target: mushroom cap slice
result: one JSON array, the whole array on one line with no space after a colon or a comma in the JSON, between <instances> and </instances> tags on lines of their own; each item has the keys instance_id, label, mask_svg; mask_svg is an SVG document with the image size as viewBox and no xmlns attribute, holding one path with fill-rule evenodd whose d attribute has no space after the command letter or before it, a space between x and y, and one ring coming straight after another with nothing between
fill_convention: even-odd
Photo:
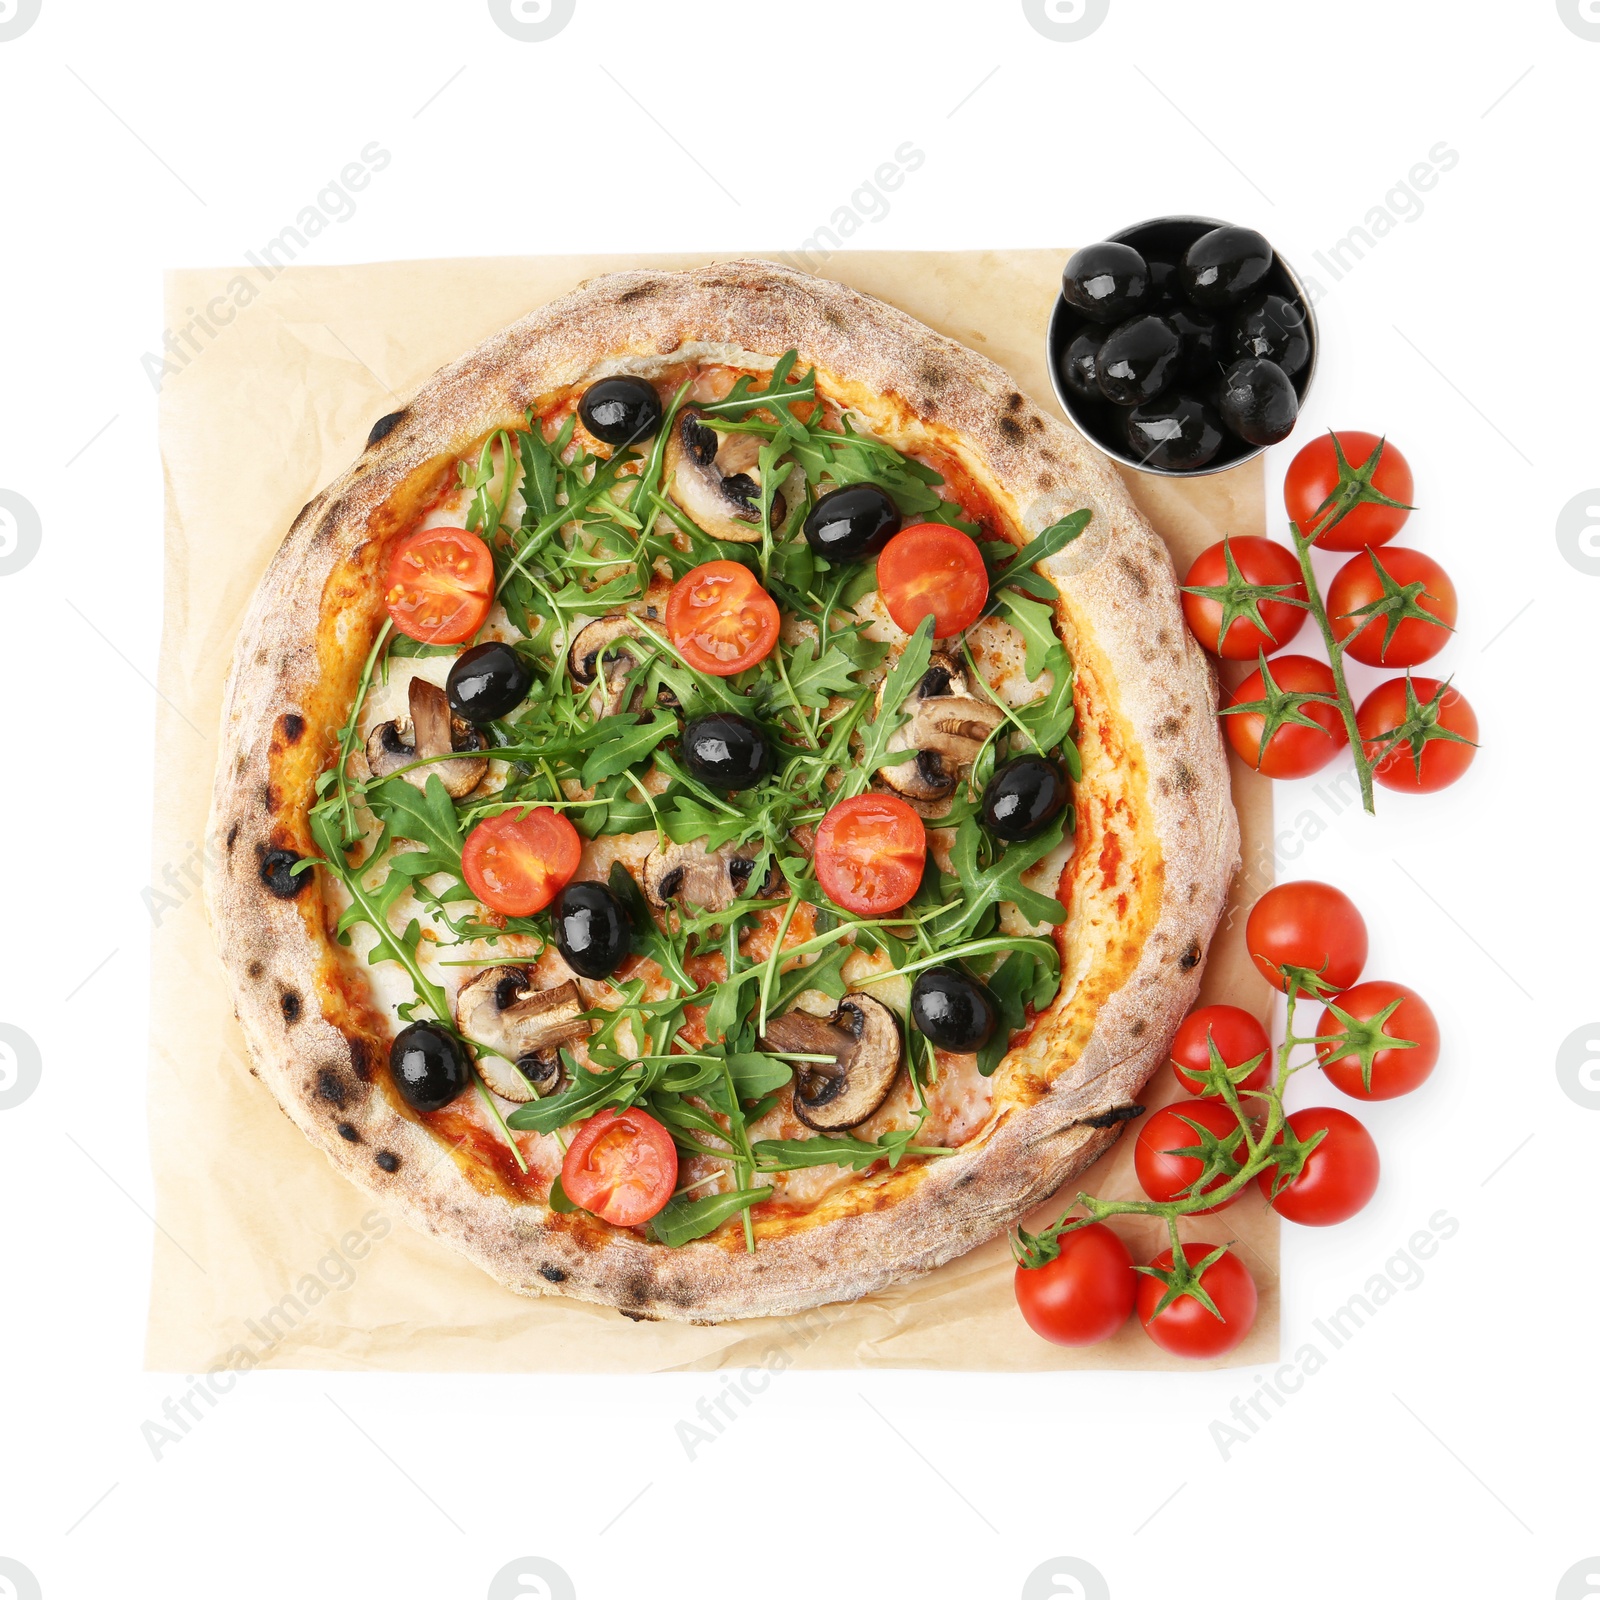
<instances>
[{"instance_id":1,"label":"mushroom cap slice","mask_svg":"<svg viewBox=\"0 0 1600 1600\"><path fill-rule=\"evenodd\" d=\"M673 900L714 912L728 909L745 889L756 861L732 842L708 851L700 840L653 850L644 865L644 892L652 905L663 909ZM775 892L773 880L774 868L757 894L764 895Z\"/></svg>"},{"instance_id":2,"label":"mushroom cap slice","mask_svg":"<svg viewBox=\"0 0 1600 1600\"><path fill-rule=\"evenodd\" d=\"M974 762L987 738L1004 718L999 708L991 701L970 695L965 676L948 655L935 654L917 687L901 708L910 716L891 737L886 748L890 752L916 750L914 760L881 766L877 775L887 786L910 799L928 801L947 798L955 789L960 769ZM879 697L881 715L882 684Z\"/></svg>"},{"instance_id":3,"label":"mushroom cap slice","mask_svg":"<svg viewBox=\"0 0 1600 1600\"><path fill-rule=\"evenodd\" d=\"M555 1088L560 1078L559 1046L589 1036L590 1024L581 1017L584 1007L574 980L542 989L534 988L528 967L501 964L484 969L460 989L455 1005L458 1030L476 1046L476 1067L487 1086L503 1098L524 1103Z\"/></svg>"},{"instance_id":4,"label":"mushroom cap slice","mask_svg":"<svg viewBox=\"0 0 1600 1600\"><path fill-rule=\"evenodd\" d=\"M641 656L622 641L642 636L639 625L633 617L623 613L613 613L588 624L575 635L568 654L569 671L575 683L583 686L594 685L603 663L605 683L603 690L596 690L600 714L607 716L620 713L628 677L639 667ZM676 697L663 684L656 697L659 704L677 707ZM636 690L630 708L638 712L642 701L642 690Z\"/></svg>"},{"instance_id":5,"label":"mushroom cap slice","mask_svg":"<svg viewBox=\"0 0 1600 1600\"><path fill-rule=\"evenodd\" d=\"M893 1012L876 998L857 992L844 997L830 1020L796 1010L769 1020L761 1041L762 1049L784 1053L830 1056L832 1061L795 1062L792 1101L797 1119L818 1132L835 1133L854 1128L872 1116L886 1100L900 1068L902 1047L899 1027Z\"/></svg>"},{"instance_id":6,"label":"mushroom cap slice","mask_svg":"<svg viewBox=\"0 0 1600 1600\"><path fill-rule=\"evenodd\" d=\"M453 799L463 798L477 787L488 770L488 759L476 753L488 747L481 731L451 713L446 691L418 675L409 684L410 740L405 737L398 721L383 722L370 732L364 749L371 774L380 779L400 774L415 787L425 791L429 776L437 776ZM430 758L449 756L456 751L455 759L439 760Z\"/></svg>"},{"instance_id":7,"label":"mushroom cap slice","mask_svg":"<svg viewBox=\"0 0 1600 1600\"><path fill-rule=\"evenodd\" d=\"M719 540L756 543L761 540L759 452L763 441L758 435L739 433L720 435L702 421L698 413L686 407L674 422L665 453L663 471L669 497L707 534ZM781 491L774 494L771 516L775 526L783 521L787 506Z\"/></svg>"}]
</instances>

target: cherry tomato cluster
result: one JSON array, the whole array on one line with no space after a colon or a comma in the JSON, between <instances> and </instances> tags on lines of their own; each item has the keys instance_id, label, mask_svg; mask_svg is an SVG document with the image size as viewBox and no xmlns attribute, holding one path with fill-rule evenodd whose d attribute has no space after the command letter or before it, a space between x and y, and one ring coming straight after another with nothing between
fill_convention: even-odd
<instances>
[{"instance_id":1,"label":"cherry tomato cluster","mask_svg":"<svg viewBox=\"0 0 1600 1600\"><path fill-rule=\"evenodd\" d=\"M1347 429L1314 441L1299 452L1286 475L1285 500L1297 548L1250 535L1226 539L1202 552L1188 572L1182 601L1190 628L1206 649L1223 660L1260 663L1230 696L1223 721L1231 747L1249 767L1275 778L1303 778L1320 770L1355 739L1360 742L1361 766L1385 788L1422 792L1440 789L1459 779L1475 755L1478 722L1468 701L1446 681L1411 674L1444 649L1457 618L1457 594L1444 568L1420 550L1389 546L1409 516L1413 477L1401 451L1372 434ZM1356 708L1342 670L1346 658L1372 667L1406 669L1380 683ZM1323 632L1330 661L1286 651L1311 615ZM1312 548L1351 554L1321 596L1309 557Z\"/></svg>"},{"instance_id":2,"label":"cherry tomato cluster","mask_svg":"<svg viewBox=\"0 0 1600 1600\"><path fill-rule=\"evenodd\" d=\"M1135 1175L1152 1206L1090 1202L1090 1215L1151 1210L1181 1202L1182 1216L1206 1216L1225 1209L1254 1187L1283 1218L1310 1227L1347 1221L1369 1203L1379 1183L1380 1161L1376 1144L1361 1120L1337 1106L1313 1106L1282 1116L1280 1092L1291 1050L1307 1045L1328 1082L1356 1101L1389 1099L1416 1089L1431 1075L1439 1056L1439 1025L1423 998L1402 984L1361 978L1369 950L1365 920L1346 894L1327 884L1305 881L1281 885L1264 894L1249 914L1245 944L1258 971L1291 999L1289 1030L1276 1071L1271 1041L1259 1018L1235 1005L1215 1004L1196 1009L1181 1025L1169 1049L1178 1081L1192 1097L1164 1106L1143 1123L1134 1150ZM1121 1239L1103 1223L1068 1216L1050 1230L1018 1236L1015 1290L1023 1317L1043 1337L1066 1346L1092 1344L1115 1334L1133 1310L1153 1342L1174 1354L1197 1358L1217 1357L1238 1346L1254 1323L1257 1295L1249 1270L1227 1246L1185 1242L1181 1267L1172 1248L1137 1268ZM1293 1001L1309 996L1325 1007L1312 1035L1293 1033ZM1194 1205L1213 1192L1222 1192L1214 1205Z\"/></svg>"}]
</instances>

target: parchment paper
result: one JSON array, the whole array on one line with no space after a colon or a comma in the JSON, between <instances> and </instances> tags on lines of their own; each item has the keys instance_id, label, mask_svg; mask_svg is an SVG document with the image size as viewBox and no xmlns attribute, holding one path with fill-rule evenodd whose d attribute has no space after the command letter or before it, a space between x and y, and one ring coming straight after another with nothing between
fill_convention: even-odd
<instances>
[{"instance_id":1,"label":"parchment paper","mask_svg":"<svg viewBox=\"0 0 1600 1600\"><path fill-rule=\"evenodd\" d=\"M1177 1367L1131 1322L1116 1339L1082 1353L1059 1349L1031 1335L1014 1309L1008 1248L1001 1238L929 1275L854 1305L711 1328L633 1322L606 1308L513 1296L443 1245L383 1213L306 1142L251 1073L197 891L223 684L241 615L261 573L301 506L356 459L372 421L399 407L432 372L519 316L595 275L625 267L701 265L715 256L636 256L422 262L267 272L254 266L173 272L166 281L166 320L175 350L161 389L161 441L167 493L165 622L160 665L152 890L151 1138L157 1209L147 1361L150 1368L199 1373L219 1364L398 1370L652 1371L783 1362L806 1367L893 1366L996 1370ZM999 362L1040 405L1055 408L1044 360L1046 324L1066 251L834 254L816 270L888 301ZM1180 575L1197 551L1224 534L1265 531L1260 463L1188 483L1135 476L1134 495L1170 545ZM1186 1224L1186 1238L1237 1241L1262 1291L1253 1334L1220 1366L1273 1360L1278 1341L1277 1220L1253 1192L1222 1214ZM1231 910L1209 955L1204 994L1269 1015L1269 993L1242 953L1242 919ZM1271 787L1235 764L1234 790L1245 838L1245 905L1270 881ZM1136 1196L1130 1135L1071 1187ZM1164 1245L1158 1228L1118 1224L1138 1260ZM1149 1087L1149 1105L1180 1097L1169 1066ZM1036 1212L1030 1227L1057 1214L1056 1201Z\"/></svg>"}]
</instances>

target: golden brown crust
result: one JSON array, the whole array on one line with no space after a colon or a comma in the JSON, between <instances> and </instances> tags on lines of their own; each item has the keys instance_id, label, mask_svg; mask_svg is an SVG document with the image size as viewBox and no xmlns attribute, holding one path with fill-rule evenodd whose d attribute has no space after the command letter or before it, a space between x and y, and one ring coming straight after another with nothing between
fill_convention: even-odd
<instances>
[{"instance_id":1,"label":"golden brown crust","mask_svg":"<svg viewBox=\"0 0 1600 1600\"><path fill-rule=\"evenodd\" d=\"M226 693L207 899L245 1033L262 1076L296 1124L350 1177L523 1293L567 1293L639 1316L702 1320L789 1312L863 1294L941 1263L999 1232L1100 1155L1118 1129L1091 1124L1139 1094L1193 997L1239 847L1209 668L1182 623L1170 560L1111 469L1066 428L1025 399L996 366L892 308L839 285L763 262L736 262L683 273L631 272L599 279L517 323L432 379L342 478L303 510L261 583L243 629ZM600 375L696 359L760 368L793 346L835 401L850 405L889 443L952 455L1025 538L1083 506L1095 512L1084 537L1044 567L1059 591L1058 619L1075 661L1084 762L1061 995L998 1070L991 1121L954 1156L851 1183L808 1213L768 1218L753 1256L725 1234L675 1250L510 1196L473 1150L448 1151L387 1089L388 1024L327 936L318 884L280 899L262 875L274 849L310 850L304 815L382 611L374 574L384 541L440 490L455 459L493 428L519 424L527 407Z\"/></svg>"}]
</instances>

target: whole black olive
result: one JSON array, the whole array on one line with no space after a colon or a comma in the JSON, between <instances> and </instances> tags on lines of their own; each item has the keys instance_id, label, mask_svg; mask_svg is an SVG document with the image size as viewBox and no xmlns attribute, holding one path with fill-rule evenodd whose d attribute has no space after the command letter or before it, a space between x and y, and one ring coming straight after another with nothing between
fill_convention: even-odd
<instances>
[{"instance_id":1,"label":"whole black olive","mask_svg":"<svg viewBox=\"0 0 1600 1600\"><path fill-rule=\"evenodd\" d=\"M1273 361L1250 358L1235 363L1225 374L1219 404L1222 420L1231 431L1252 444L1269 446L1288 436L1295 424L1298 412L1298 398L1289 377Z\"/></svg>"},{"instance_id":2,"label":"whole black olive","mask_svg":"<svg viewBox=\"0 0 1600 1600\"><path fill-rule=\"evenodd\" d=\"M556 898L553 915L556 944L567 963L578 975L596 980L610 977L631 949L633 933L631 919L619 899L603 884L595 881L571 881Z\"/></svg>"},{"instance_id":3,"label":"whole black olive","mask_svg":"<svg viewBox=\"0 0 1600 1600\"><path fill-rule=\"evenodd\" d=\"M1098 402L1102 397L1098 379L1100 352L1110 330L1102 326L1091 325L1078 333L1068 345L1060 361L1060 373L1065 386L1073 393L1083 399Z\"/></svg>"},{"instance_id":4,"label":"whole black olive","mask_svg":"<svg viewBox=\"0 0 1600 1600\"><path fill-rule=\"evenodd\" d=\"M502 641L488 641L472 647L456 658L449 672L446 689L451 708L456 715L473 724L482 725L509 714L526 696L533 682L533 669L512 646Z\"/></svg>"},{"instance_id":5,"label":"whole black olive","mask_svg":"<svg viewBox=\"0 0 1600 1600\"><path fill-rule=\"evenodd\" d=\"M1178 332L1182 345L1180 364L1183 378L1191 387L1217 383L1225 366L1219 321L1212 313L1181 303L1165 307L1161 314Z\"/></svg>"},{"instance_id":6,"label":"whole black olive","mask_svg":"<svg viewBox=\"0 0 1600 1600\"><path fill-rule=\"evenodd\" d=\"M1006 842L1030 839L1051 826L1065 809L1069 796L1068 781L1059 765L1037 756L1024 756L1013 759L996 769L983 794L983 818L986 828Z\"/></svg>"},{"instance_id":7,"label":"whole black olive","mask_svg":"<svg viewBox=\"0 0 1600 1600\"><path fill-rule=\"evenodd\" d=\"M1225 225L1203 235L1189 247L1180 266L1179 281L1185 295L1196 305L1214 309L1237 305L1261 289L1274 261L1271 244L1257 230Z\"/></svg>"},{"instance_id":8,"label":"whole black olive","mask_svg":"<svg viewBox=\"0 0 1600 1600\"><path fill-rule=\"evenodd\" d=\"M1083 247L1072 255L1064 268L1062 294L1069 305L1093 322L1109 324L1123 321L1144 303L1149 287L1149 272L1143 257L1130 246L1107 241Z\"/></svg>"},{"instance_id":9,"label":"whole black olive","mask_svg":"<svg viewBox=\"0 0 1600 1600\"><path fill-rule=\"evenodd\" d=\"M683 727L681 749L685 766L692 776L710 786L727 790L744 790L754 787L766 776L771 766L771 752L765 736L753 723L736 714L716 712L693 719Z\"/></svg>"},{"instance_id":10,"label":"whole black olive","mask_svg":"<svg viewBox=\"0 0 1600 1600\"><path fill-rule=\"evenodd\" d=\"M1160 315L1146 314L1129 319L1112 330L1104 340L1098 362L1098 383L1103 396L1115 404L1130 406L1146 402L1161 393L1177 375L1182 345L1176 329Z\"/></svg>"},{"instance_id":11,"label":"whole black olive","mask_svg":"<svg viewBox=\"0 0 1600 1600\"><path fill-rule=\"evenodd\" d=\"M833 560L847 561L878 553L901 528L902 516L892 497L876 484L865 482L838 487L821 496L803 524L803 534L814 551Z\"/></svg>"},{"instance_id":12,"label":"whole black olive","mask_svg":"<svg viewBox=\"0 0 1600 1600\"><path fill-rule=\"evenodd\" d=\"M431 1022L414 1022L403 1029L393 1042L390 1053L390 1073L396 1089L409 1106L420 1112L436 1111L453 1101L470 1083L470 1071L463 1050L454 1036Z\"/></svg>"},{"instance_id":13,"label":"whole black olive","mask_svg":"<svg viewBox=\"0 0 1600 1600\"><path fill-rule=\"evenodd\" d=\"M642 378L633 376L617 376L599 380L586 390L579 404L579 414L584 426L594 437L614 446L628 445L653 437L661 427L663 415L660 399L652 385Z\"/></svg>"},{"instance_id":14,"label":"whole black olive","mask_svg":"<svg viewBox=\"0 0 1600 1600\"><path fill-rule=\"evenodd\" d=\"M1227 356L1230 362L1248 358L1258 358L1274 362L1291 378L1305 366L1310 354L1310 340L1302 310L1297 304L1277 294L1266 294L1247 304L1236 314L1231 325Z\"/></svg>"},{"instance_id":15,"label":"whole black olive","mask_svg":"<svg viewBox=\"0 0 1600 1600\"><path fill-rule=\"evenodd\" d=\"M1195 470L1208 464L1217 454L1226 437L1219 414L1210 404L1190 394L1171 393L1127 412L1127 449L1140 463L1161 470L1178 472Z\"/></svg>"},{"instance_id":16,"label":"whole black olive","mask_svg":"<svg viewBox=\"0 0 1600 1600\"><path fill-rule=\"evenodd\" d=\"M915 1026L939 1049L965 1054L976 1052L991 1038L998 1021L998 1009L993 997L985 987L954 966L938 966L920 973L913 984L910 1007Z\"/></svg>"}]
</instances>

